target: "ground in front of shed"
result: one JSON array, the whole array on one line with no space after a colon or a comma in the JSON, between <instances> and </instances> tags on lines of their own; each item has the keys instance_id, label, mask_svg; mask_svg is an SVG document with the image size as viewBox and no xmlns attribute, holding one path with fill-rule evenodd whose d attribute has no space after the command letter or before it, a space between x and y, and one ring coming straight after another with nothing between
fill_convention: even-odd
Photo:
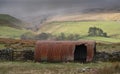
<instances>
[{"instance_id":1,"label":"ground in front of shed","mask_svg":"<svg viewBox=\"0 0 120 74\"><path fill-rule=\"evenodd\" d=\"M120 74L120 63L118 62L105 62L89 63L85 64L79 63L49 63L43 62L43 63L27 62L0 62L0 74Z\"/></svg>"}]
</instances>

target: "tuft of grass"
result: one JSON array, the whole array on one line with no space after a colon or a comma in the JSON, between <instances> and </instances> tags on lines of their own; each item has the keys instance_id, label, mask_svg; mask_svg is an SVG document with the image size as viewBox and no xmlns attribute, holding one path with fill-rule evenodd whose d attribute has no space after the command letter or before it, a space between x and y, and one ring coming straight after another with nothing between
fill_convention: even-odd
<instances>
[{"instance_id":1,"label":"tuft of grass","mask_svg":"<svg viewBox=\"0 0 120 74\"><path fill-rule=\"evenodd\" d=\"M95 72L91 72L88 74L120 74L120 63L116 62L118 63L114 63L111 65L104 66L104 68L99 69Z\"/></svg>"}]
</instances>

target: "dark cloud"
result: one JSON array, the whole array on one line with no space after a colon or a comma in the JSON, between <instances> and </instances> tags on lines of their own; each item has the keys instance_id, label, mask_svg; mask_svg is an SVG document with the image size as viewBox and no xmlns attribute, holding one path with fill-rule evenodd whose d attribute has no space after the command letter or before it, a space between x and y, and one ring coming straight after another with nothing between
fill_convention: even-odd
<instances>
[{"instance_id":1,"label":"dark cloud","mask_svg":"<svg viewBox=\"0 0 120 74\"><path fill-rule=\"evenodd\" d=\"M120 0L0 0L0 13L4 13L13 15L20 18L32 16L48 15L55 15L53 14L57 15L67 13L82 11L82 10L90 8L105 7L116 6L120 7Z\"/></svg>"}]
</instances>

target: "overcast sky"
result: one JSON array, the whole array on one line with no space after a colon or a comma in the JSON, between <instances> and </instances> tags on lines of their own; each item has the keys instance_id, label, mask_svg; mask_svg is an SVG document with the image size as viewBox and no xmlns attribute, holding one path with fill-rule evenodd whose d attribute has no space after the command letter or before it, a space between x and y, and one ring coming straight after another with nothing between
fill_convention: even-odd
<instances>
[{"instance_id":1,"label":"overcast sky","mask_svg":"<svg viewBox=\"0 0 120 74\"><path fill-rule=\"evenodd\" d=\"M9 14L15 16L19 18L35 16L44 15L48 15L61 14L68 13L72 12L81 11L84 9L92 8L103 7L109 7L116 6L120 7L120 0L0 0L0 14L4 13L5 14Z\"/></svg>"}]
</instances>

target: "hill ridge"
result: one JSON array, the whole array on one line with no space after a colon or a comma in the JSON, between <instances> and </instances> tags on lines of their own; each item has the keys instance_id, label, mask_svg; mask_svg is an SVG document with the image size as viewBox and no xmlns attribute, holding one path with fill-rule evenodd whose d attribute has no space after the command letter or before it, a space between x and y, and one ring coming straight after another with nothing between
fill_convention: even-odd
<instances>
[{"instance_id":1,"label":"hill ridge","mask_svg":"<svg viewBox=\"0 0 120 74\"><path fill-rule=\"evenodd\" d=\"M15 28L19 29L24 28L21 26L25 25L21 20L14 17L8 14L0 14L0 26L6 26Z\"/></svg>"}]
</instances>

